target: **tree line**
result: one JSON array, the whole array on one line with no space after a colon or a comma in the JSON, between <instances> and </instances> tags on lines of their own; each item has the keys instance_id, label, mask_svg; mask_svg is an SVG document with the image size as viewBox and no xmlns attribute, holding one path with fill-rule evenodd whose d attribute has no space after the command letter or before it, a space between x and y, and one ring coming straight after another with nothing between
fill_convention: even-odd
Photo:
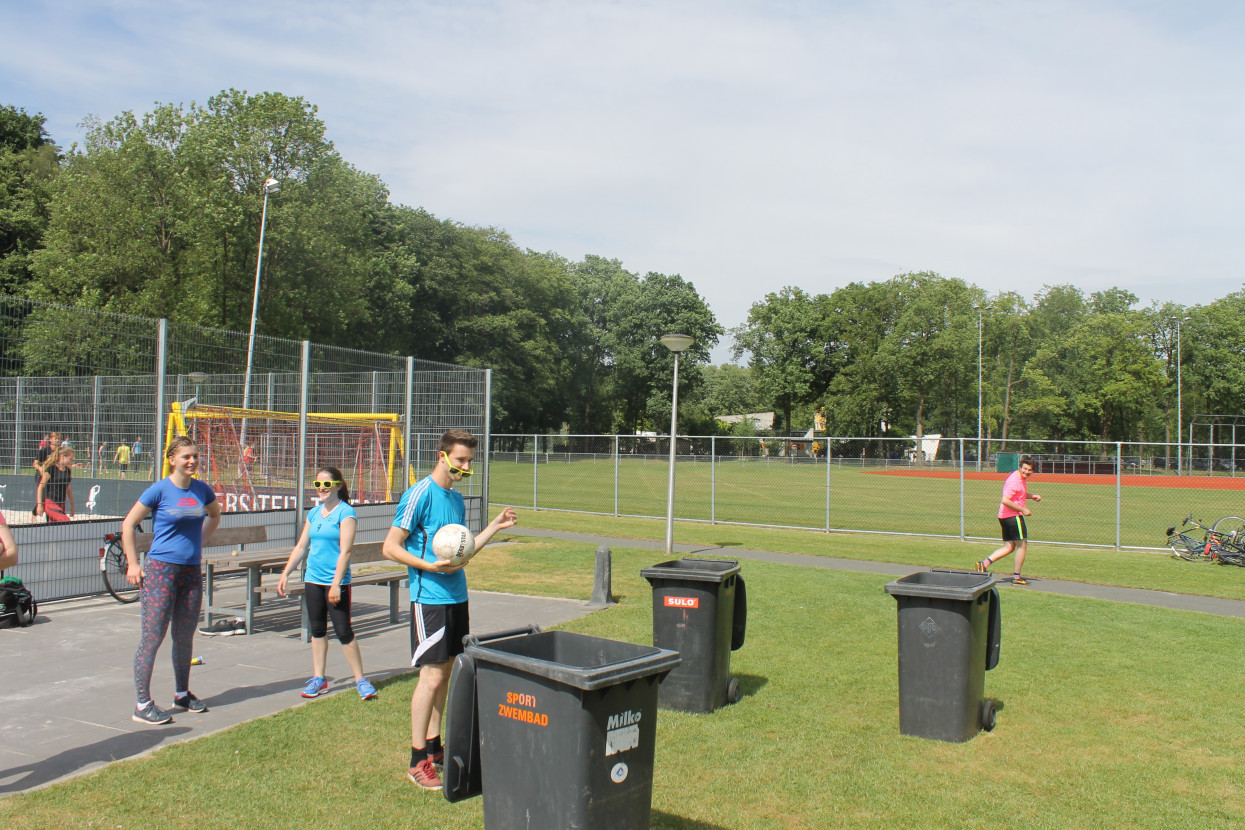
<instances>
[{"instance_id":1,"label":"tree line","mask_svg":"<svg viewBox=\"0 0 1245 830\"><path fill-rule=\"evenodd\" d=\"M1175 440L1178 326L1185 418L1194 412L1240 412L1245 295L1238 292L1204 307L1140 306L1136 297L1118 288L1087 295L1073 286L1046 286L1031 299L1009 291L993 295L961 280L922 271L815 295L790 286L754 302L746 322L731 331L737 365L707 366L711 350L726 333L692 283L675 274L631 273L617 259L589 254L579 261L519 247L502 229L466 225L391 201L383 181L342 159L309 101L273 92L253 94L230 89L198 105L162 104L146 114L87 119L84 144L62 150L47 133L43 116L0 105L0 293L244 332L249 326L264 180L276 177L282 189L269 199L258 329L261 334L494 369L494 431L631 432L669 424L673 360L658 338L675 330L696 338L680 365L680 431L697 434L730 432L714 416L776 409L780 432L807 430L819 409L835 435L977 434L979 322L983 436L1119 440Z\"/></svg>"}]
</instances>

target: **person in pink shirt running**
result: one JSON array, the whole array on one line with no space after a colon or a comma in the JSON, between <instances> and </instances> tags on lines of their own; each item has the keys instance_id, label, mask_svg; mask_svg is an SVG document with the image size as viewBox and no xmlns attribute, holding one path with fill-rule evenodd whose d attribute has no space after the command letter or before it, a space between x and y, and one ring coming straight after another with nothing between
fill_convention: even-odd
<instances>
[{"instance_id":1,"label":"person in pink shirt running","mask_svg":"<svg viewBox=\"0 0 1245 830\"><path fill-rule=\"evenodd\" d=\"M1027 492L1027 480L1034 472L1034 463L1030 457L1022 456L1016 471L1010 474L1004 483L998 517L1002 530L1003 545L984 560L976 563L976 571L985 573L993 563L1015 552L1015 568L1011 580L1013 585L1027 585L1028 583L1021 575L1026 552L1028 536L1025 518L1033 514L1027 506L1027 500L1041 502L1041 496Z\"/></svg>"}]
</instances>

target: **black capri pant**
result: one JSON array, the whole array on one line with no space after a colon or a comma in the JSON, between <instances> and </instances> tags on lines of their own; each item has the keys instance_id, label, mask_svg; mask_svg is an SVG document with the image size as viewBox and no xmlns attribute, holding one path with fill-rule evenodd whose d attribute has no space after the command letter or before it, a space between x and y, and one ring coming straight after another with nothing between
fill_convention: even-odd
<instances>
[{"instance_id":1,"label":"black capri pant","mask_svg":"<svg viewBox=\"0 0 1245 830\"><path fill-rule=\"evenodd\" d=\"M331 618L336 635L340 643L344 646L352 642L355 638L351 623L351 585L340 585L340 602L334 606L327 601L329 586L306 582L304 588L307 606L310 637L315 638L324 638L327 633L327 620Z\"/></svg>"}]
</instances>

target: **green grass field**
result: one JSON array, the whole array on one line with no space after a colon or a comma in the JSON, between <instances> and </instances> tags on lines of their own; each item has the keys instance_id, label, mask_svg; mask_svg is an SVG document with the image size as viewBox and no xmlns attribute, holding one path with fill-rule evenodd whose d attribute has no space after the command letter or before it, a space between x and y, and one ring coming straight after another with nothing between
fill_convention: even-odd
<instances>
[{"instance_id":1,"label":"green grass field","mask_svg":"<svg viewBox=\"0 0 1245 830\"><path fill-rule=\"evenodd\" d=\"M679 461L676 470L676 517L691 520L823 528L827 527L827 467L789 463L782 459L728 460L712 465L707 461ZM599 459L529 464L493 460L490 469L490 500L495 503L621 515L665 517L668 467L665 460L621 459L617 473L618 497L615 505L615 467L612 458L603 454ZM848 467L831 466L829 478L829 528L954 536L961 535L961 484L960 480L879 474ZM1032 540L1113 547L1116 543L1117 496L1115 486L1044 481L1039 474L1030 481L1030 492L1044 496L1028 523ZM1187 513L1210 522L1227 515L1245 515L1245 492L1235 490L1181 489L1152 486L1123 487L1119 503L1120 544L1126 547L1163 548L1166 527L1179 524ZM1003 476L996 481L963 481L963 532L968 538L998 538L997 512Z\"/></svg>"},{"instance_id":2,"label":"green grass field","mask_svg":"<svg viewBox=\"0 0 1245 830\"><path fill-rule=\"evenodd\" d=\"M745 561L749 600L748 642L731 660L745 695L739 703L709 715L659 713L652 827L697 830L772 828L1231 828L1245 815L1245 786L1238 767L1245 738L1245 663L1239 658L1245 620L1003 588L1003 645L1000 665L986 675L986 694L1002 704L996 730L959 745L906 737L898 734L895 603L883 590L887 577ZM352 695L340 694L36 792L0 800L0 823L22 828L245 827L297 828L482 827L481 801L452 805L405 782L406 734L412 675L385 682L376 706L362 706ZM591 591L593 545L519 537L483 551L469 567L473 587L585 599ZM618 547L614 551L614 589L620 603L565 627L586 634L642 643L651 637L651 590L638 571L662 558L657 552ZM896 562L950 557L982 546L941 540L877 537L681 524L680 539L698 534L768 533L772 548L797 551L808 539L870 557L886 550ZM520 511L523 524L573 521L580 532L646 538L663 523ZM1150 554L1108 552L1198 576L1208 569ZM1068 570L1100 559L1085 557L1060 564Z\"/></svg>"}]
</instances>

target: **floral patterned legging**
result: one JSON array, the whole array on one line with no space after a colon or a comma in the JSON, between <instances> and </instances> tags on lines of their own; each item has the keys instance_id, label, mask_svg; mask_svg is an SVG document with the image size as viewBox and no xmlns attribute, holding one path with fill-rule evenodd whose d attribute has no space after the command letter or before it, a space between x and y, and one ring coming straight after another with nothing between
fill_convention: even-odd
<instances>
[{"instance_id":1,"label":"floral patterned legging","mask_svg":"<svg viewBox=\"0 0 1245 830\"><path fill-rule=\"evenodd\" d=\"M147 559L140 596L141 600L142 634L134 659L134 678L138 704L144 704L150 700L150 685L156 654L172 622L172 659L177 691L189 691L189 678L193 639L202 604L202 585L200 564L180 565Z\"/></svg>"}]
</instances>

